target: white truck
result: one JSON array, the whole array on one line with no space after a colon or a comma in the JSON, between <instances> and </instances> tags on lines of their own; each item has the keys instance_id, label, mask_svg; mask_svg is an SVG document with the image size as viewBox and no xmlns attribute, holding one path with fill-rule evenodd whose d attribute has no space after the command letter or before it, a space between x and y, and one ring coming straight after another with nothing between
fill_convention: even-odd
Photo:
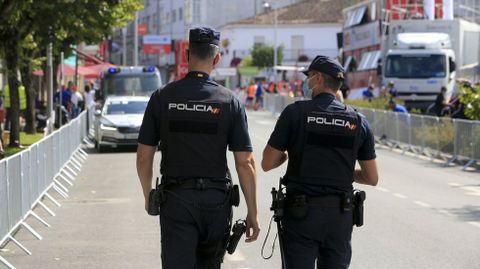
<instances>
[{"instance_id":1,"label":"white truck","mask_svg":"<svg viewBox=\"0 0 480 269\"><path fill-rule=\"evenodd\" d=\"M473 79L480 71L480 25L461 19L453 20L400 20L391 22L387 38L383 44L383 56L382 78L384 83L393 82L398 94L397 98L404 100L407 107L423 108L424 109L434 101L442 86L447 88L447 100L455 91L455 80L460 77Z\"/></svg>"}]
</instances>

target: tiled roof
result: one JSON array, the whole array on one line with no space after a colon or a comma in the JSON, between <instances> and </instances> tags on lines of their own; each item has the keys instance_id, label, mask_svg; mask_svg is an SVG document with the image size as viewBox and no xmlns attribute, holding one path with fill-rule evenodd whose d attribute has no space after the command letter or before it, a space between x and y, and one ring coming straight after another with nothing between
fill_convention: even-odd
<instances>
[{"instance_id":1,"label":"tiled roof","mask_svg":"<svg viewBox=\"0 0 480 269\"><path fill-rule=\"evenodd\" d=\"M292 5L280 8L277 11L277 24L305 24L328 23L342 23L343 21L342 10L361 1L357 0L305 0ZM273 24L274 14L273 9L271 11L257 15L253 17L230 23L228 24Z\"/></svg>"}]
</instances>

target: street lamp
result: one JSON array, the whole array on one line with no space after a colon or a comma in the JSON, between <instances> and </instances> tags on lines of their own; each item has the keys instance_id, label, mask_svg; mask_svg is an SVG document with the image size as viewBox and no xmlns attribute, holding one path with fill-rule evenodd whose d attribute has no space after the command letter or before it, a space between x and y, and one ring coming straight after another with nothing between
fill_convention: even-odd
<instances>
[{"instance_id":1,"label":"street lamp","mask_svg":"<svg viewBox=\"0 0 480 269\"><path fill-rule=\"evenodd\" d=\"M265 10L269 10L273 9L274 13L274 62L273 67L275 73L275 68L277 65L277 10L275 6L273 1L272 4L266 1L264 1L263 4L263 6Z\"/></svg>"}]
</instances>

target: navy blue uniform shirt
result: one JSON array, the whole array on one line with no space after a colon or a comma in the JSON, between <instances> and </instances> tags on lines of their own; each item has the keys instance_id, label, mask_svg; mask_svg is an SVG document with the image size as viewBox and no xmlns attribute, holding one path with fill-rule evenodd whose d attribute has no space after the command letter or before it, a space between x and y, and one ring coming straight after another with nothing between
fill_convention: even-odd
<instances>
[{"instance_id":1,"label":"navy blue uniform shirt","mask_svg":"<svg viewBox=\"0 0 480 269\"><path fill-rule=\"evenodd\" d=\"M301 125L302 115L299 102L286 106L277 122L274 130L268 142L269 145L278 150L283 151L292 151L293 140L298 139L297 133ZM371 160L376 158L374 146L374 136L366 118L360 112L361 122L361 130L357 160ZM298 192L313 196L317 195L341 193L351 191L353 187L348 188L332 186L310 186L302 185L291 182L287 184L287 192ZM327 93L321 93L312 100L316 106L328 111L345 111L345 105L335 100L335 96ZM329 167L322 167L322 169L329 169ZM320 163L317 165L321 166L324 164Z\"/></svg>"},{"instance_id":2,"label":"navy blue uniform shirt","mask_svg":"<svg viewBox=\"0 0 480 269\"><path fill-rule=\"evenodd\" d=\"M171 172L161 173L165 176L218 176L223 173L221 167L226 165L226 147L231 151L253 151L248 131L247 119L245 111L239 100L234 96L231 90L219 85L209 78L208 74L200 72L191 72L183 79L170 83L160 90L154 92L147 106L138 138L139 143L147 145L156 146L160 143L160 148L162 152L162 170ZM202 104L201 109L211 104L221 113L212 114L207 111L193 111L186 108L174 110L172 104ZM172 121L183 121L181 130L173 130ZM209 124L202 124L201 120L214 118L213 127L208 127Z\"/></svg>"}]
</instances>

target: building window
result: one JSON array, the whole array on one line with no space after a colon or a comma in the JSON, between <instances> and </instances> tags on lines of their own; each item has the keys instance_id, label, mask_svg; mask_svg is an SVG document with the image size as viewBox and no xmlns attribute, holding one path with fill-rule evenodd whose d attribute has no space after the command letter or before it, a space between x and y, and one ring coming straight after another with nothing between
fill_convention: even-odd
<instances>
[{"instance_id":1,"label":"building window","mask_svg":"<svg viewBox=\"0 0 480 269\"><path fill-rule=\"evenodd\" d=\"M181 21L183 20L183 9L181 8L179 8L178 15L178 20Z\"/></svg>"},{"instance_id":2,"label":"building window","mask_svg":"<svg viewBox=\"0 0 480 269\"><path fill-rule=\"evenodd\" d=\"M261 45L265 44L265 36L254 36L254 45Z\"/></svg>"},{"instance_id":3,"label":"building window","mask_svg":"<svg viewBox=\"0 0 480 269\"><path fill-rule=\"evenodd\" d=\"M150 27L150 16L146 16L145 19L145 24L147 25L147 29L151 28Z\"/></svg>"},{"instance_id":4,"label":"building window","mask_svg":"<svg viewBox=\"0 0 480 269\"><path fill-rule=\"evenodd\" d=\"M379 51L369 51L371 52L366 52L362 54L361 60L359 65L358 66L358 70L363 70L376 69L380 58L381 52Z\"/></svg>"},{"instance_id":5,"label":"building window","mask_svg":"<svg viewBox=\"0 0 480 269\"><path fill-rule=\"evenodd\" d=\"M201 5L200 0L193 0L193 11L192 22L195 23L200 23L201 21Z\"/></svg>"},{"instance_id":6,"label":"building window","mask_svg":"<svg viewBox=\"0 0 480 269\"><path fill-rule=\"evenodd\" d=\"M176 10L172 10L172 22L173 24L176 20Z\"/></svg>"},{"instance_id":7,"label":"building window","mask_svg":"<svg viewBox=\"0 0 480 269\"><path fill-rule=\"evenodd\" d=\"M170 22L170 12L167 12L166 15L166 24L169 24Z\"/></svg>"}]
</instances>

